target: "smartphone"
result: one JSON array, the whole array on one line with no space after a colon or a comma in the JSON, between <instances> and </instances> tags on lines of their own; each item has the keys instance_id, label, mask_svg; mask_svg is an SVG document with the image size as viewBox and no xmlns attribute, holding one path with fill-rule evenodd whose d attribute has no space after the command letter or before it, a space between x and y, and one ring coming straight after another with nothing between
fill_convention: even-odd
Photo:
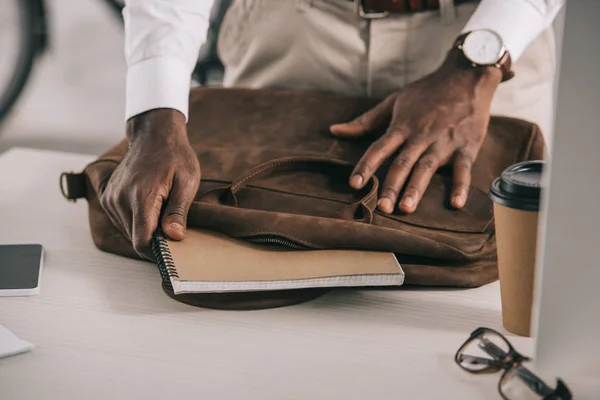
<instances>
[{"instance_id":1,"label":"smartphone","mask_svg":"<svg viewBox=\"0 0 600 400\"><path fill-rule=\"evenodd\" d=\"M39 293L41 280L41 276L43 265L43 247L38 244L25 244L21 245L0 245L0 296L27 296Z\"/></svg>"}]
</instances>

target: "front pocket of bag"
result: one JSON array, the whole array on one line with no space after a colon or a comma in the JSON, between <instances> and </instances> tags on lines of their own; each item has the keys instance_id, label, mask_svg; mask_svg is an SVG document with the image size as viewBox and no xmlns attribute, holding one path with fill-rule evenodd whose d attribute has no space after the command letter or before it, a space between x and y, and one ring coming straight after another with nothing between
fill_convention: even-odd
<instances>
[{"instance_id":1,"label":"front pocket of bag","mask_svg":"<svg viewBox=\"0 0 600 400\"><path fill-rule=\"evenodd\" d=\"M484 233L493 221L493 205L486 193L474 187L470 188L466 205L461 209L454 209L449 202L452 186L452 179L435 173L415 212L408 214L402 213L396 208L393 214L388 217L402 222L417 226L454 232L473 233Z\"/></svg>"},{"instance_id":2,"label":"front pocket of bag","mask_svg":"<svg viewBox=\"0 0 600 400\"><path fill-rule=\"evenodd\" d=\"M346 177L333 178L324 174L301 172L286 172L267 177L253 183L247 192L242 191L240 201L249 207L266 210L271 206L281 213L296 209L310 215L335 217L335 213L327 215L337 207L354 202L360 197L356 191L351 190ZM411 214L403 214L396 208L393 214L389 215L377 212L377 216L424 228L463 233L485 233L493 220L492 204L486 193L474 187L470 188L467 202L462 209L455 209L449 206L450 193L452 186L452 179L437 172L432 179L416 211ZM271 202L268 198L277 196L275 192L289 195L283 203L276 201ZM265 189L269 192L259 191L255 189Z\"/></svg>"},{"instance_id":3,"label":"front pocket of bag","mask_svg":"<svg viewBox=\"0 0 600 400\"><path fill-rule=\"evenodd\" d=\"M488 233L482 233L490 226L491 218L486 218L485 207L478 207L477 203L488 203L487 195L476 190L463 210L452 210L441 204L427 217L425 209L411 215L387 215L377 212L372 223L347 221L339 219L338 212L342 207L357 200L357 193L349 189L346 183L318 173L283 173L267 178L246 187L237 193L237 206L206 204L196 201L189 214L192 226L216 230L232 236L249 240L256 238L277 241L281 240L290 241L302 247L317 248L364 248L388 251L392 249L397 252L422 256L448 258L457 258L480 251L489 238ZM201 183L198 200L201 194L216 188L225 186L229 183L208 178ZM428 193L424 204L435 204L435 197L443 198L443 194L435 195ZM305 221L321 221L309 228ZM452 213L453 221L444 213ZM431 186L431 192L435 191L436 186ZM307 180L310 176L310 185Z\"/></svg>"}]
</instances>

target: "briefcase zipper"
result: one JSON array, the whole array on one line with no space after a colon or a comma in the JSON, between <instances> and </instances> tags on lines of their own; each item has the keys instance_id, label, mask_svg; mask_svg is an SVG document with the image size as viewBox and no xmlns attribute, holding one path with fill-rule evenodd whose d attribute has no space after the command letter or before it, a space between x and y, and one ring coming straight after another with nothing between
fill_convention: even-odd
<instances>
[{"instance_id":1,"label":"briefcase zipper","mask_svg":"<svg viewBox=\"0 0 600 400\"><path fill-rule=\"evenodd\" d=\"M276 244L288 247L289 248L300 250L308 250L313 248L308 246L291 240L286 238L275 236L254 236L256 237L247 238L245 239L251 242L261 244Z\"/></svg>"}]
</instances>

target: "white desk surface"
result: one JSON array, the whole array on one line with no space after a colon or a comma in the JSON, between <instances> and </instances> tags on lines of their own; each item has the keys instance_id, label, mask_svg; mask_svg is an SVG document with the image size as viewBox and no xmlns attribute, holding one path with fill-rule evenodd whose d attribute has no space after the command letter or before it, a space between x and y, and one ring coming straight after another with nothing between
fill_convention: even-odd
<instances>
[{"instance_id":1,"label":"white desk surface","mask_svg":"<svg viewBox=\"0 0 600 400\"><path fill-rule=\"evenodd\" d=\"M40 294L32 297L0 298L0 323L20 337L37 345L32 352L0 360L0 400L42 399L241 399L495 399L499 375L473 376L461 370L453 361L454 353L472 330L482 325L503 331L498 283L468 290L335 291L309 303L279 309L243 312L206 310L177 303L162 292L158 273L153 264L126 259L96 250L88 228L86 200L70 203L61 196L57 183L60 172L82 169L92 156L32 150L14 149L0 156L0 243L42 243L46 257ZM509 335L515 347L525 354L532 354L533 340Z\"/></svg>"}]
</instances>

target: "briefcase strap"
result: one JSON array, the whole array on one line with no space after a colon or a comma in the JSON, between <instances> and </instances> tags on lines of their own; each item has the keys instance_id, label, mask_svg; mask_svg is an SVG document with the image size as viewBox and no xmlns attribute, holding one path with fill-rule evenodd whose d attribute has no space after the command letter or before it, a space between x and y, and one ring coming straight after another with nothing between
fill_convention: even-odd
<instances>
[{"instance_id":1,"label":"briefcase strap","mask_svg":"<svg viewBox=\"0 0 600 400\"><path fill-rule=\"evenodd\" d=\"M345 178L349 177L353 167L352 164L340 160L321 157L287 157L269 161L257 166L233 181L229 186L217 188L202 195L197 201L201 202L232 206L237 208L238 204L236 194L253 180L274 173L279 173L287 171L318 171L330 174L341 175ZM365 187L366 194L360 200L342 207L337 214L338 218L346 220L368 223L372 222L373 214L377 205L378 180L374 175Z\"/></svg>"},{"instance_id":2,"label":"briefcase strap","mask_svg":"<svg viewBox=\"0 0 600 400\"><path fill-rule=\"evenodd\" d=\"M59 181L60 189L63 196L68 200L74 202L78 199L86 197L86 184L85 177L84 173L67 172L63 172L60 176Z\"/></svg>"},{"instance_id":3,"label":"briefcase strap","mask_svg":"<svg viewBox=\"0 0 600 400\"><path fill-rule=\"evenodd\" d=\"M353 0L356 5L356 8L359 15L369 17L371 14L379 17L384 17L390 14L412 14L421 12L438 10L443 7L444 0L361 0ZM456 5L477 1L475 0L450 0Z\"/></svg>"}]
</instances>

